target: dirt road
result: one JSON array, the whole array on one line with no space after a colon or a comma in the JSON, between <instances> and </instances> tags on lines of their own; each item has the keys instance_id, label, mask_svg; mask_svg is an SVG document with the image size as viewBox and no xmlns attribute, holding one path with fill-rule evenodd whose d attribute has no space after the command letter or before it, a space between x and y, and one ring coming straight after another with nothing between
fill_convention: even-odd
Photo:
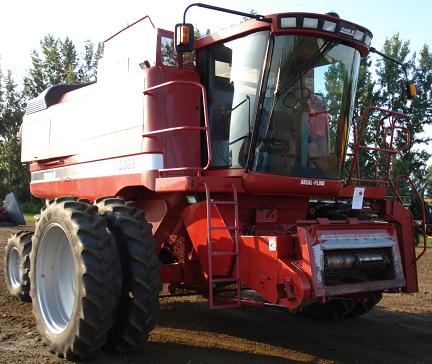
<instances>
[{"instance_id":1,"label":"dirt road","mask_svg":"<svg viewBox=\"0 0 432 364\"><path fill-rule=\"evenodd\" d=\"M386 296L376 309L363 317L336 322L325 323L310 321L280 310L270 309L208 310L206 301L197 296L162 299L161 311L157 328L153 332L149 343L138 348L134 353L123 355L103 353L90 363L189 363L299 363L432 363L432 248L426 254L419 264L420 293L411 295L399 294ZM36 329L31 310L31 304L20 302L8 296L3 277L0 281L0 363L69 363L52 355L42 342ZM0 270L3 275L3 261L4 247L8 237L15 229L9 228L0 228Z\"/></svg>"}]
</instances>

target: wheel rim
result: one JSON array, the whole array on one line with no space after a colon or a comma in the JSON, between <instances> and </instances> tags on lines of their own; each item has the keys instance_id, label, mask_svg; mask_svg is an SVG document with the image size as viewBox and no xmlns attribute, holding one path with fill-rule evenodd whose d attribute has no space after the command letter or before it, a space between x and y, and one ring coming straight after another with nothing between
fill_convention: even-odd
<instances>
[{"instance_id":1,"label":"wheel rim","mask_svg":"<svg viewBox=\"0 0 432 364\"><path fill-rule=\"evenodd\" d=\"M10 283L13 288L17 288L20 286L22 277L22 264L19 251L16 247L14 247L10 250L8 260L8 274Z\"/></svg>"},{"instance_id":2,"label":"wheel rim","mask_svg":"<svg viewBox=\"0 0 432 364\"><path fill-rule=\"evenodd\" d=\"M39 244L37 251L36 268L36 283L37 301L45 323L48 328L52 333L59 334L65 330L71 318L75 300L75 266L71 246L68 238L62 227L58 224L53 223L47 226Z\"/></svg>"}]
</instances>

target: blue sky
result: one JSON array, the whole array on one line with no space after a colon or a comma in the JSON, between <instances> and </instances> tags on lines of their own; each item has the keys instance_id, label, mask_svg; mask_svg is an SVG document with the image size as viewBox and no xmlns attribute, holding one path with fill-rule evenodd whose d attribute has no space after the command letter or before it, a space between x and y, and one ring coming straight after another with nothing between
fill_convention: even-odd
<instances>
[{"instance_id":1,"label":"blue sky","mask_svg":"<svg viewBox=\"0 0 432 364\"><path fill-rule=\"evenodd\" d=\"M138 0L108 0L104 1L76 0L67 3L57 0L15 0L2 2L0 17L0 63L3 69L11 69L19 80L30 66L30 51L37 47L41 38L48 33L62 37L69 35L78 47L87 39L97 42L102 41L126 25L145 15L150 15L158 27L172 29L175 23L181 21L184 8L193 1L175 0L154 1ZM386 37L398 32L403 40L410 40L412 51L419 51L425 42L432 48L432 39L430 35L432 28L432 1L428 0L407 1L395 0L368 0L358 1L326 0L275 0L259 1L255 0L241 1L219 0L215 2L206 1L211 4L243 11L256 10L260 13L269 14L278 12L301 11L324 13L330 11L336 11L343 18L369 28L374 35L373 45L380 50ZM194 8L189 11L187 20L195 24L204 32L208 27L213 31L239 21L238 17L213 12L203 9Z\"/></svg>"}]
</instances>

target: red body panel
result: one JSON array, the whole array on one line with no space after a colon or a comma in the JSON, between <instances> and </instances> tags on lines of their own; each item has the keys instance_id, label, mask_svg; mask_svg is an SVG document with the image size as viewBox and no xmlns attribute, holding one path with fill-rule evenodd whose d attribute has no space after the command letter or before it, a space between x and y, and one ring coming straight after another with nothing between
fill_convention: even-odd
<instances>
[{"instance_id":1,"label":"red body panel","mask_svg":"<svg viewBox=\"0 0 432 364\"><path fill-rule=\"evenodd\" d=\"M35 196L42 198L52 198L69 195L88 199L92 201L101 196L110 196L117 195L123 188L133 186L143 186L149 189L154 189L154 183L157 172L150 171L146 173L132 174L128 174L116 176L108 176L91 178L75 179L65 179L57 181L32 183L30 186L31 193Z\"/></svg>"},{"instance_id":2,"label":"red body panel","mask_svg":"<svg viewBox=\"0 0 432 364\"><path fill-rule=\"evenodd\" d=\"M379 208L381 212L387 215L387 220L396 222L396 229L399 243L399 247L401 254L402 265L404 270L404 274L406 279L406 285L403 290L404 292L411 293L418 291L418 285L415 248L413 240L414 233L413 228L413 218L411 213L401 205L397 204L392 205L391 201L386 201L381 204L376 204L375 207Z\"/></svg>"},{"instance_id":3,"label":"red body panel","mask_svg":"<svg viewBox=\"0 0 432 364\"><path fill-rule=\"evenodd\" d=\"M175 84L154 91L150 94L145 96L144 107L144 133L162 129L179 127L186 125L199 127L201 118L201 97L200 90L189 85ZM143 153L161 153L165 156L164 161L164 168L173 168L187 166L200 166L201 162L200 134L194 130L177 132L144 137L143 144ZM199 82L199 77L196 72L164 67L153 67L147 70L145 89L171 81L188 81ZM188 141L180 144L179 140Z\"/></svg>"},{"instance_id":4,"label":"red body panel","mask_svg":"<svg viewBox=\"0 0 432 364\"><path fill-rule=\"evenodd\" d=\"M245 174L244 181L245 188L249 193L270 194L281 194L307 196L334 196L343 188L343 182L331 180L291 177L257 173L250 172L250 173ZM272 189L268 189L270 185Z\"/></svg>"},{"instance_id":5,"label":"red body panel","mask_svg":"<svg viewBox=\"0 0 432 364\"><path fill-rule=\"evenodd\" d=\"M294 263L293 257L294 251L294 243L291 237L287 236L241 236L241 281L256 291L270 302L281 304L289 308L297 308L303 301L311 298L311 287L309 281L304 273Z\"/></svg>"},{"instance_id":6,"label":"red body panel","mask_svg":"<svg viewBox=\"0 0 432 364\"><path fill-rule=\"evenodd\" d=\"M335 39L340 40L340 38L333 34L314 31L313 29L301 28L287 28L283 30L279 28L279 19L282 14L273 14L266 17L272 19L271 23L255 20L248 21L234 27L227 28L222 31L200 39L196 40L196 47L197 49L206 47L216 43L225 42L236 37L257 31L266 29L270 29L274 34L278 34L282 33L287 34L297 34L313 36L317 36L324 37L328 39ZM347 42L358 49L364 57L369 52L368 48L362 43L352 39ZM316 16L316 14L306 13L289 13L286 15L293 16L299 15L302 16ZM331 21L335 21L334 17L327 15L320 15ZM362 30L369 33L371 32L364 27ZM348 24L354 24L349 22L343 21Z\"/></svg>"},{"instance_id":7,"label":"red body panel","mask_svg":"<svg viewBox=\"0 0 432 364\"><path fill-rule=\"evenodd\" d=\"M208 253L207 237L206 233L207 229L207 215L206 204L202 202L187 207L183 212L183 216L184 222L196 253L202 266L203 272L208 275ZM232 237L226 228L226 222L223 220L217 207L213 205L212 210L212 225L222 230L216 230L212 233L213 239L212 243L214 252L233 252L234 244ZM232 263L232 257L222 256L213 258L213 274L222 276L229 274Z\"/></svg>"}]
</instances>

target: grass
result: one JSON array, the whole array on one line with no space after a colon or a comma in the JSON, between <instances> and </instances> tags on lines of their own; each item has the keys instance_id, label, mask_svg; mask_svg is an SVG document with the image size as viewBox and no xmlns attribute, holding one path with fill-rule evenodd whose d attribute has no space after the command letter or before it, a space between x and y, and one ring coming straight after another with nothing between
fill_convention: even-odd
<instances>
[{"instance_id":1,"label":"grass","mask_svg":"<svg viewBox=\"0 0 432 364\"><path fill-rule=\"evenodd\" d=\"M33 223L36 221L35 220L34 216L40 214L41 208L43 205L41 201L36 200L32 202L30 201L29 201L21 203L21 210L23 213L26 223Z\"/></svg>"},{"instance_id":2,"label":"grass","mask_svg":"<svg viewBox=\"0 0 432 364\"><path fill-rule=\"evenodd\" d=\"M35 221L34 215L36 214L30 213L25 213L23 214L25 219L26 223L34 223Z\"/></svg>"},{"instance_id":3,"label":"grass","mask_svg":"<svg viewBox=\"0 0 432 364\"><path fill-rule=\"evenodd\" d=\"M427 245L428 247L432 247L432 236L428 236L427 239ZM420 242L418 246L422 247L423 245L423 235L421 234L419 234Z\"/></svg>"}]
</instances>

